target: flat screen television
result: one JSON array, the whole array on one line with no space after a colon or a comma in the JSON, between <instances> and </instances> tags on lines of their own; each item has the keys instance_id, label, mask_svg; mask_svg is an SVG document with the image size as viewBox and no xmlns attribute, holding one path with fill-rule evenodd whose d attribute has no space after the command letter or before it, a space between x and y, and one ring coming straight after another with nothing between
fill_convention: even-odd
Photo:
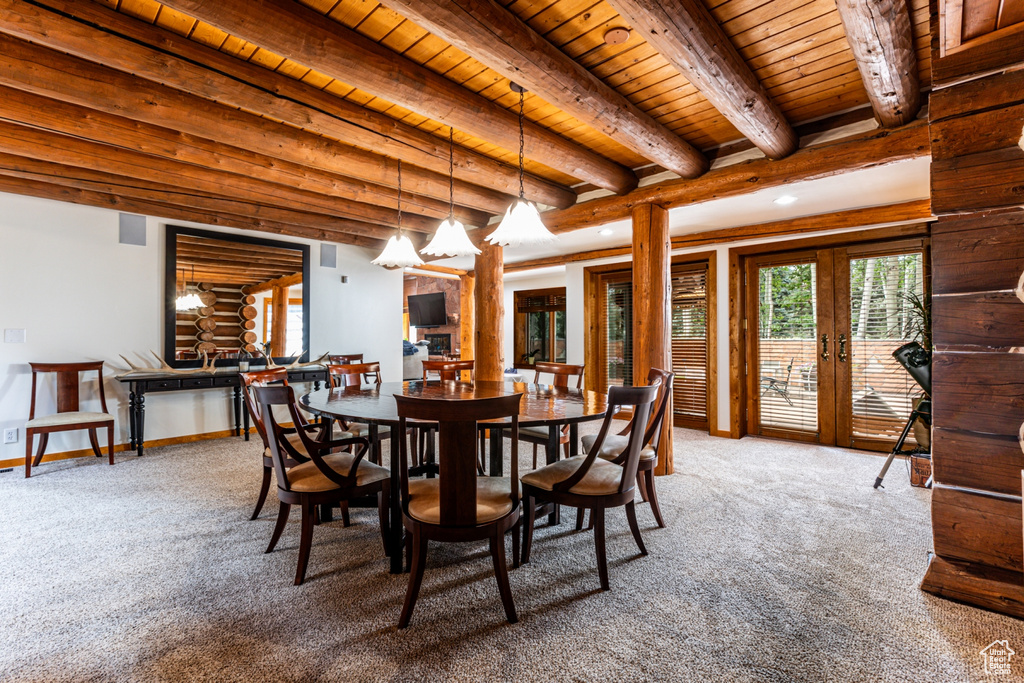
<instances>
[{"instance_id":1,"label":"flat screen television","mask_svg":"<svg viewBox=\"0 0 1024 683\"><path fill-rule=\"evenodd\" d=\"M419 295L412 295L408 296L409 324L414 327L434 327L446 325L447 319L444 293L430 293Z\"/></svg>"}]
</instances>

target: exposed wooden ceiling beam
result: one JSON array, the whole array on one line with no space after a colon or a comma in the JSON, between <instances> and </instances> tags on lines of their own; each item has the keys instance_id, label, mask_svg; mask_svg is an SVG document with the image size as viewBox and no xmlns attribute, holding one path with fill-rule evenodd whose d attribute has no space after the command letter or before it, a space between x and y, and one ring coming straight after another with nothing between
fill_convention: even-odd
<instances>
[{"instance_id":1,"label":"exposed wooden ceiling beam","mask_svg":"<svg viewBox=\"0 0 1024 683\"><path fill-rule=\"evenodd\" d=\"M886 205L849 210L736 227L704 231L672 237L672 248L677 249L720 244L751 239L871 226L889 225L911 221L925 221L933 219L929 200L925 199ZM563 265L570 263L631 254L632 246L625 246L579 252L556 256L525 260L503 265L506 273Z\"/></svg>"},{"instance_id":2,"label":"exposed wooden ceiling beam","mask_svg":"<svg viewBox=\"0 0 1024 683\"><path fill-rule=\"evenodd\" d=\"M295 273L243 288L244 293L252 295L271 290L276 287L287 288L302 283L302 272Z\"/></svg>"},{"instance_id":3,"label":"exposed wooden ceiling beam","mask_svg":"<svg viewBox=\"0 0 1024 683\"><path fill-rule=\"evenodd\" d=\"M113 147L0 121L0 152L117 175L127 172L143 181L174 186L181 189L211 196L229 196L233 199L289 207L300 206L308 210L335 216L394 226L397 222L397 212L393 209L339 199L221 171L216 171ZM413 214L403 216L403 226L422 232L432 232L436 227L436 221Z\"/></svg>"},{"instance_id":4,"label":"exposed wooden ceiling beam","mask_svg":"<svg viewBox=\"0 0 1024 683\"><path fill-rule=\"evenodd\" d=\"M812 180L930 155L930 144L927 121L916 121L899 129L881 129L802 149L782 160L757 159L720 168L693 180L680 179L644 186L622 197L610 196L579 203L565 210L549 211L542 214L545 225L554 232L565 232L630 218L632 208L638 204L652 203L671 208L739 195L800 181Z\"/></svg>"},{"instance_id":5,"label":"exposed wooden ceiling beam","mask_svg":"<svg viewBox=\"0 0 1024 683\"><path fill-rule=\"evenodd\" d=\"M340 233L313 227L303 227L276 223L248 216L207 212L179 206L172 203L140 201L109 194L71 188L36 181L6 177L0 171L0 192L30 196L97 207L107 209L141 214L155 217L195 222L210 225L246 229L323 241L335 242L379 250L385 245L382 240Z\"/></svg>"},{"instance_id":6,"label":"exposed wooden ceiling beam","mask_svg":"<svg viewBox=\"0 0 1024 683\"><path fill-rule=\"evenodd\" d=\"M468 274L466 270L443 266L430 264L424 264L416 267L416 270L432 272L450 275L460 276Z\"/></svg>"},{"instance_id":7,"label":"exposed wooden ceiling beam","mask_svg":"<svg viewBox=\"0 0 1024 683\"><path fill-rule=\"evenodd\" d=\"M9 177L16 177L69 187L115 195L143 201L172 203L178 206L224 214L246 215L279 223L301 226L314 226L340 233L385 240L395 233L393 229L366 222L314 213L298 211L249 201L239 201L226 197L201 195L186 192L172 186L153 189L139 187L129 178L111 176L108 182L77 178L78 169L28 159L24 159L15 164L6 163L11 155L0 154L0 171ZM23 169L44 166L33 171Z\"/></svg>"},{"instance_id":8,"label":"exposed wooden ceiling beam","mask_svg":"<svg viewBox=\"0 0 1024 683\"><path fill-rule=\"evenodd\" d=\"M52 50L0 33L0 50L4 63L0 82L19 89L230 145L286 161L385 186L395 186L397 177L397 164L395 160L335 141L328 138L148 81L113 69ZM508 195L468 183L456 182L456 203L496 214L505 210L512 199ZM405 190L432 197L448 199L449 177L407 164L402 170Z\"/></svg>"},{"instance_id":9,"label":"exposed wooden ceiling beam","mask_svg":"<svg viewBox=\"0 0 1024 683\"><path fill-rule=\"evenodd\" d=\"M510 150L518 150L519 128L516 114L316 12L290 0L165 0L164 4L213 25L230 34L250 41L266 49L413 111ZM525 128L525 153L528 158L620 194L636 187L636 177L631 171L536 124L528 122Z\"/></svg>"},{"instance_id":10,"label":"exposed wooden ceiling beam","mask_svg":"<svg viewBox=\"0 0 1024 683\"><path fill-rule=\"evenodd\" d=\"M417 128L318 89L303 82L253 64L94 3L66 0L42 0L57 13L17 0L0 0L0 25L13 35L86 59L104 62L109 66L182 91L277 119L373 152L378 152L442 174L448 173L449 151L447 141ZM514 167L457 145L454 152L454 173L457 179L508 194L518 193L518 172ZM572 190L548 180L526 173L524 189L528 197L543 204L561 208L575 202Z\"/></svg>"},{"instance_id":11,"label":"exposed wooden ceiling beam","mask_svg":"<svg viewBox=\"0 0 1024 683\"><path fill-rule=\"evenodd\" d=\"M142 152L150 155L191 164L214 171L223 171L329 196L376 205L394 206L397 202L397 191L393 188L351 179L306 166L296 164L156 126L0 85L0 119L91 141ZM410 193L403 193L403 211L439 219L448 216L448 203ZM467 225L485 225L489 214L456 206L456 214ZM0 71L0 83L5 78Z\"/></svg>"},{"instance_id":12,"label":"exposed wooden ceiling beam","mask_svg":"<svg viewBox=\"0 0 1024 683\"><path fill-rule=\"evenodd\" d=\"M877 117L883 126L892 127L903 125L913 120L919 111L921 100L916 54L909 10L904 0L836 0L840 17L870 101Z\"/></svg>"},{"instance_id":13,"label":"exposed wooden ceiling beam","mask_svg":"<svg viewBox=\"0 0 1024 683\"><path fill-rule=\"evenodd\" d=\"M609 0L610 4L623 15L635 29L641 32L647 42L673 65L728 120L771 159L782 158L794 152L798 146L797 136L778 107L773 101L701 0Z\"/></svg>"},{"instance_id":14,"label":"exposed wooden ceiling beam","mask_svg":"<svg viewBox=\"0 0 1024 683\"><path fill-rule=\"evenodd\" d=\"M685 177L692 178L704 173L709 167L707 159L687 142L655 120L556 47L495 0L382 0L385 4L521 86L627 147L639 155Z\"/></svg>"}]
</instances>

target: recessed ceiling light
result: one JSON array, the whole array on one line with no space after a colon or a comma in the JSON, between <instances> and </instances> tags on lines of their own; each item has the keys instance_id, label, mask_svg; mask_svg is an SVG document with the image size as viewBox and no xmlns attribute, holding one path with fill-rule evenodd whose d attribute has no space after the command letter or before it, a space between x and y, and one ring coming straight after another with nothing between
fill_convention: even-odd
<instances>
[{"instance_id":1,"label":"recessed ceiling light","mask_svg":"<svg viewBox=\"0 0 1024 683\"><path fill-rule=\"evenodd\" d=\"M611 235L615 232L611 229L605 228L607 229L601 229L598 234L604 236L609 236Z\"/></svg>"},{"instance_id":2,"label":"recessed ceiling light","mask_svg":"<svg viewBox=\"0 0 1024 683\"><path fill-rule=\"evenodd\" d=\"M790 195L784 195L775 199L773 203L780 205L788 205L793 203L797 201L797 197Z\"/></svg>"},{"instance_id":3,"label":"recessed ceiling light","mask_svg":"<svg viewBox=\"0 0 1024 683\"><path fill-rule=\"evenodd\" d=\"M624 27L613 27L604 33L604 40L607 45L613 46L625 43L630 38L630 30Z\"/></svg>"}]
</instances>

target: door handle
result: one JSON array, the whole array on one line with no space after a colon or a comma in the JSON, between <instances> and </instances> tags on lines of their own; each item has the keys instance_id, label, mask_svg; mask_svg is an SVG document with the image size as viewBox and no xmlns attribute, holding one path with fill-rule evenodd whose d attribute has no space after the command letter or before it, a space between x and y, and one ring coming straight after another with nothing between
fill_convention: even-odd
<instances>
[{"instance_id":1,"label":"door handle","mask_svg":"<svg viewBox=\"0 0 1024 683\"><path fill-rule=\"evenodd\" d=\"M821 357L822 361L829 362L828 339L828 334L821 334L821 342L822 348Z\"/></svg>"},{"instance_id":2,"label":"door handle","mask_svg":"<svg viewBox=\"0 0 1024 683\"><path fill-rule=\"evenodd\" d=\"M838 343L838 350L837 357L840 362L846 362L848 357L846 350L846 344L847 340L845 334L840 334L837 339Z\"/></svg>"}]
</instances>

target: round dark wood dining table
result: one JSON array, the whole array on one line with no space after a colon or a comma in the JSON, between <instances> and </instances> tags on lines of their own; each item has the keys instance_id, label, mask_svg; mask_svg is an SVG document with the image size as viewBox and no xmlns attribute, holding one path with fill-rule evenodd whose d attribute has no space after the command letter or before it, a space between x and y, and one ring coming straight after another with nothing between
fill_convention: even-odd
<instances>
[{"instance_id":1,"label":"round dark wood dining table","mask_svg":"<svg viewBox=\"0 0 1024 683\"><path fill-rule=\"evenodd\" d=\"M394 395L450 400L468 400L523 393L519 420L520 427L547 427L549 436L545 450L547 463L558 461L561 427L570 425L570 456L578 453L578 425L582 422L601 419L607 410L606 395L585 390L519 382L479 381L472 382L432 381L389 382L333 389L321 389L301 396L298 403L311 413L330 419L360 422L369 425L371 443L378 444L376 437L380 427L389 427L395 435L399 421ZM403 551L401 510L399 496L399 471L400 441L393 437L390 441L391 492L390 547L391 571L396 574L402 571ZM501 476L503 467L503 429L510 426L509 422L487 422L491 440L489 466L491 476ZM552 512L551 521L556 522L558 517Z\"/></svg>"}]
</instances>

